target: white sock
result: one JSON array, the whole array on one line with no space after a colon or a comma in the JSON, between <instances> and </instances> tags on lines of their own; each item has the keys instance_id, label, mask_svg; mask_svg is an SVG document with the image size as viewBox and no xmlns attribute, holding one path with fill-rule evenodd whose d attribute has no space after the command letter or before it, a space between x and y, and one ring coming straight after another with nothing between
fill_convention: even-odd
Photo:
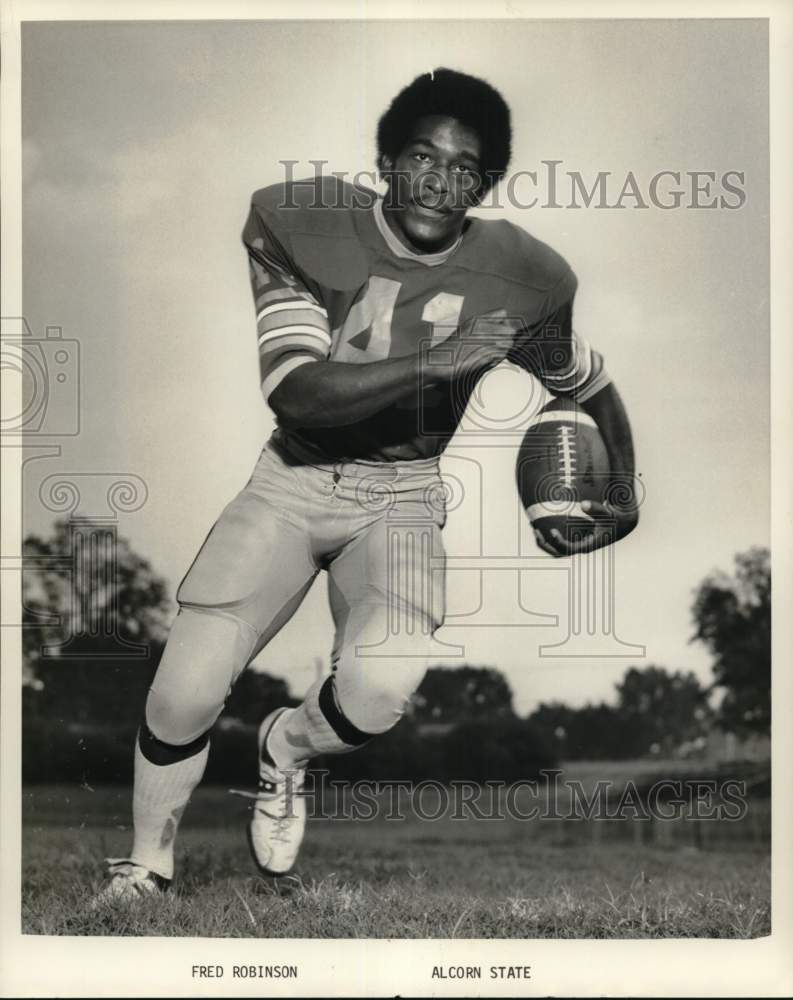
<instances>
[{"instance_id":1,"label":"white sock","mask_svg":"<svg viewBox=\"0 0 793 1000\"><path fill-rule=\"evenodd\" d=\"M175 763L163 765L152 764L142 753L137 739L135 753L133 807L134 839L131 861L169 879L173 877L175 835L183 812L194 790L202 778L206 765L209 749L208 743L195 754Z\"/></svg>"},{"instance_id":2,"label":"white sock","mask_svg":"<svg viewBox=\"0 0 793 1000\"><path fill-rule=\"evenodd\" d=\"M359 733L352 727L344 732L351 742L342 738L328 719L329 714L339 729L342 716L337 703L329 701L334 685L329 678L317 682L309 689L302 704L283 713L269 733L267 747L274 762L281 768L303 767L315 756L324 753L343 753L352 751L368 740L370 734ZM326 705L328 715L323 711L322 702Z\"/></svg>"}]
</instances>

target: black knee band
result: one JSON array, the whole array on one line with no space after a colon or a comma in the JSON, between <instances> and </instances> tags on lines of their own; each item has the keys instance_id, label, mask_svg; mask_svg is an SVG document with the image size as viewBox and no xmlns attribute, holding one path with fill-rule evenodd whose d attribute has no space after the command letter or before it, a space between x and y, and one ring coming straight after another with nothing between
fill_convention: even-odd
<instances>
[{"instance_id":1,"label":"black knee band","mask_svg":"<svg viewBox=\"0 0 793 1000\"><path fill-rule=\"evenodd\" d=\"M374 734L368 733L359 729L343 715L338 705L335 695L335 685L332 675L324 683L320 689L318 696L319 707L327 721L338 737L345 743L352 746L360 746L374 738Z\"/></svg>"},{"instance_id":2,"label":"black knee band","mask_svg":"<svg viewBox=\"0 0 793 1000\"><path fill-rule=\"evenodd\" d=\"M138 744L143 755L150 763L160 766L164 766L176 763L196 755L206 747L209 741L209 731L203 734L188 744L182 745L172 745L160 740L153 734L144 720L138 732Z\"/></svg>"}]
</instances>

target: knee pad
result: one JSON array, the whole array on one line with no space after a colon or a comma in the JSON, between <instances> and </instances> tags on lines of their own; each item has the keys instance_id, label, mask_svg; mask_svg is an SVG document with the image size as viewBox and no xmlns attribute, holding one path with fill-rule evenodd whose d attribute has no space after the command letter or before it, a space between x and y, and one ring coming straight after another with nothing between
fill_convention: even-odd
<instances>
[{"instance_id":1,"label":"knee pad","mask_svg":"<svg viewBox=\"0 0 793 1000\"><path fill-rule=\"evenodd\" d=\"M150 763L160 766L171 765L194 756L202 751L209 744L209 732L207 731L191 742L181 745L169 744L156 737L147 724L145 717L138 732L138 745L142 754Z\"/></svg>"}]
</instances>

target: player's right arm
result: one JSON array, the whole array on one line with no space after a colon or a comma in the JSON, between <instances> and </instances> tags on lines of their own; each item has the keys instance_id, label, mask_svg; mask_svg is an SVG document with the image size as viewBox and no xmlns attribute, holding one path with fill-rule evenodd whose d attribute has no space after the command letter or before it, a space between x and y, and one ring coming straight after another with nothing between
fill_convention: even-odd
<instances>
[{"instance_id":1,"label":"player's right arm","mask_svg":"<svg viewBox=\"0 0 793 1000\"><path fill-rule=\"evenodd\" d=\"M324 361L330 353L331 337L327 311L317 295L308 287L308 283L295 274L295 269L284 249L265 222L254 203L251 207L243 232L243 240L248 254L249 272L255 307L261 390L266 401L288 374L306 363Z\"/></svg>"},{"instance_id":2,"label":"player's right arm","mask_svg":"<svg viewBox=\"0 0 793 1000\"><path fill-rule=\"evenodd\" d=\"M330 361L331 337L327 311L307 280L300 276L283 248L253 204L242 236L247 249L256 313L262 393L284 428L312 428L346 426L364 419L402 400L418 398L424 387L475 371L482 372L503 360L512 345L512 334L506 332L503 341L486 336L480 344L465 328L456 331L446 342L452 349L449 362L427 363L426 357L417 354L360 364ZM474 333L483 330L479 319Z\"/></svg>"},{"instance_id":3,"label":"player's right arm","mask_svg":"<svg viewBox=\"0 0 793 1000\"><path fill-rule=\"evenodd\" d=\"M267 399L283 427L333 427L351 425L404 399L418 400L423 388L474 373L480 375L504 359L513 343L512 332L505 329L501 340L490 335L478 340L484 333L485 318L481 317L456 331L445 341L435 345L433 351L445 360L439 362L428 359L426 352L362 364L323 362L297 367L282 379ZM443 353L444 344L452 349Z\"/></svg>"}]
</instances>

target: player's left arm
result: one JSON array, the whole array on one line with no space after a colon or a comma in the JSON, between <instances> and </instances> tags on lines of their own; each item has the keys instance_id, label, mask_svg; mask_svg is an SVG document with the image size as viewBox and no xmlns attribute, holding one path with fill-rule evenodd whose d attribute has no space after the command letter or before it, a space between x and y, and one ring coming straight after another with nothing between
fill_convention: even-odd
<instances>
[{"instance_id":1,"label":"player's left arm","mask_svg":"<svg viewBox=\"0 0 793 1000\"><path fill-rule=\"evenodd\" d=\"M574 278L568 282L563 300L530 332L530 336L510 359L533 373L552 394L575 400L596 423L603 439L609 459L610 476L604 490L604 502L584 501L582 506L595 520L593 533L571 544L557 531L552 531L548 542L537 532L538 545L555 556L564 556L605 546L627 536L638 525L638 508L635 485L635 456L630 422L621 396L606 370L603 356L574 331L572 324L573 299L575 284Z\"/></svg>"},{"instance_id":2,"label":"player's left arm","mask_svg":"<svg viewBox=\"0 0 793 1000\"><path fill-rule=\"evenodd\" d=\"M584 400L579 400L579 404L596 423L603 439L609 457L610 477L604 493L605 502L584 501L581 507L595 519L595 527L591 535L572 543L567 541L557 530L551 532L556 554L568 555L601 547L623 538L637 527L639 516L635 484L635 457L631 427L623 401L614 383L609 381L605 386Z\"/></svg>"}]
</instances>

